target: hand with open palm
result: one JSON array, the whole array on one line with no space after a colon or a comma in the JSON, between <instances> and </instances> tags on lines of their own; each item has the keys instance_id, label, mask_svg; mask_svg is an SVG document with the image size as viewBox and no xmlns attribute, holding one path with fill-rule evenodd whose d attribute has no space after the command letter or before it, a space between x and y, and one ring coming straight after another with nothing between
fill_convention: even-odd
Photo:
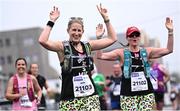
<instances>
[{"instance_id":1,"label":"hand with open palm","mask_svg":"<svg viewBox=\"0 0 180 111\"><path fill-rule=\"evenodd\" d=\"M98 24L96 28L96 35L97 39L101 39L105 32L105 30L103 26L103 24Z\"/></svg>"},{"instance_id":2,"label":"hand with open palm","mask_svg":"<svg viewBox=\"0 0 180 111\"><path fill-rule=\"evenodd\" d=\"M100 6L97 5L97 8L102 17L103 17L104 21L105 21L109 20L108 15L107 11L108 13L107 9L102 7L102 4L98 5Z\"/></svg>"},{"instance_id":3,"label":"hand with open palm","mask_svg":"<svg viewBox=\"0 0 180 111\"><path fill-rule=\"evenodd\" d=\"M55 22L58 18L60 15L60 11L57 9L59 8L54 6L52 12L51 10L49 17L50 15L50 20L53 22Z\"/></svg>"},{"instance_id":4,"label":"hand with open palm","mask_svg":"<svg viewBox=\"0 0 180 111\"><path fill-rule=\"evenodd\" d=\"M173 22L168 16L166 19L165 25L168 30L169 31L173 31Z\"/></svg>"}]
</instances>

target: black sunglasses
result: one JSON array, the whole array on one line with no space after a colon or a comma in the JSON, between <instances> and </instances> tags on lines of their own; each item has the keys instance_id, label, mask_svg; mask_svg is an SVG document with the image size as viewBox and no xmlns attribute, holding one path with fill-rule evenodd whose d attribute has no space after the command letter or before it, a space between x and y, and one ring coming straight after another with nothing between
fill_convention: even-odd
<instances>
[{"instance_id":1,"label":"black sunglasses","mask_svg":"<svg viewBox=\"0 0 180 111\"><path fill-rule=\"evenodd\" d=\"M139 32L135 32L133 33L128 36L129 38L133 38L140 37L140 33Z\"/></svg>"},{"instance_id":2,"label":"black sunglasses","mask_svg":"<svg viewBox=\"0 0 180 111\"><path fill-rule=\"evenodd\" d=\"M70 20L78 20L83 21L83 18L79 17L71 17Z\"/></svg>"}]
</instances>

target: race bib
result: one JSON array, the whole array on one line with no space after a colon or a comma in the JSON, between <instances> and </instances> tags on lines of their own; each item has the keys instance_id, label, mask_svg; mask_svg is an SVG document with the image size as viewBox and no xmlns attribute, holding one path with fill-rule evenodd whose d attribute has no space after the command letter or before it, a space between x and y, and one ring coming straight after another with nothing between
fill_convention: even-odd
<instances>
[{"instance_id":1,"label":"race bib","mask_svg":"<svg viewBox=\"0 0 180 111\"><path fill-rule=\"evenodd\" d=\"M157 81L158 74L157 70L155 70L151 69L150 74L151 72L150 80L152 84L154 90L157 90L158 88L158 79Z\"/></svg>"},{"instance_id":2,"label":"race bib","mask_svg":"<svg viewBox=\"0 0 180 111\"><path fill-rule=\"evenodd\" d=\"M171 93L170 96L171 99L173 99L177 96L176 95L175 93Z\"/></svg>"},{"instance_id":3,"label":"race bib","mask_svg":"<svg viewBox=\"0 0 180 111\"><path fill-rule=\"evenodd\" d=\"M132 72L131 75L131 90L132 92L137 91L141 91L148 90L148 88L147 81L145 77L144 72Z\"/></svg>"},{"instance_id":4,"label":"race bib","mask_svg":"<svg viewBox=\"0 0 180 111\"><path fill-rule=\"evenodd\" d=\"M94 91L94 87L88 75L81 75L73 77L73 84L74 96L77 97L81 97L88 96L93 94L95 90Z\"/></svg>"},{"instance_id":5,"label":"race bib","mask_svg":"<svg viewBox=\"0 0 180 111\"><path fill-rule=\"evenodd\" d=\"M25 95L21 97L20 100L20 105L23 107L32 107L32 103L29 99L28 95Z\"/></svg>"},{"instance_id":6,"label":"race bib","mask_svg":"<svg viewBox=\"0 0 180 111\"><path fill-rule=\"evenodd\" d=\"M158 83L157 79L153 78L150 78L150 80L152 84L154 90L157 90L158 88Z\"/></svg>"},{"instance_id":7,"label":"race bib","mask_svg":"<svg viewBox=\"0 0 180 111\"><path fill-rule=\"evenodd\" d=\"M113 90L113 95L115 96L120 95L120 86L121 88L120 84L119 84L115 85L115 86Z\"/></svg>"}]
</instances>

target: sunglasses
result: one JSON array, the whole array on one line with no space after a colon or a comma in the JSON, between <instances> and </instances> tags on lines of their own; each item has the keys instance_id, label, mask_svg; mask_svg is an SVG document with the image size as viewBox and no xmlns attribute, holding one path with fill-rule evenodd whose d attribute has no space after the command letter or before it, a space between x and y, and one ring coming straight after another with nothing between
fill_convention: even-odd
<instances>
[{"instance_id":1,"label":"sunglasses","mask_svg":"<svg viewBox=\"0 0 180 111\"><path fill-rule=\"evenodd\" d=\"M76 20L83 21L83 18L79 17L71 17L70 20Z\"/></svg>"},{"instance_id":2,"label":"sunglasses","mask_svg":"<svg viewBox=\"0 0 180 111\"><path fill-rule=\"evenodd\" d=\"M127 37L131 38L135 38L140 37L140 33L139 33L136 32L131 34Z\"/></svg>"}]
</instances>

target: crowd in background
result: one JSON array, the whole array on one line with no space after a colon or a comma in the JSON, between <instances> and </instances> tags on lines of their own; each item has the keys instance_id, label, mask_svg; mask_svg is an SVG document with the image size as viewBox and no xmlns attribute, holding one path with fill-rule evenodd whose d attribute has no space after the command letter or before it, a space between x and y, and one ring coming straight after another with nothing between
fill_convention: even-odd
<instances>
[{"instance_id":1,"label":"crowd in background","mask_svg":"<svg viewBox=\"0 0 180 111\"><path fill-rule=\"evenodd\" d=\"M139 44L141 36L140 30L134 26L128 27L126 34L126 39L128 43L125 48L115 49L109 52L100 51L117 41L117 37L107 12L107 9L101 6L101 4L97 6L98 11L102 17L106 26L108 34L106 38L102 37L105 31L102 24L98 24L96 31L97 40L90 40L87 42L80 41L84 31L84 25L81 17L71 17L68 23L67 32L69 35L69 40L65 41L55 41L49 40L50 33L56 21L60 15L59 8L54 6L49 15L49 19L50 19L39 37L39 43L48 50L56 52L62 69L61 76L62 76L61 93L59 94L53 94L55 101L60 105L56 105L56 109L63 110L145 110L162 110L164 106L164 95L167 90L166 84L170 79L170 75L164 66L155 61L154 59L162 57L173 52L173 21L168 16L166 19L165 25L168 31L168 38L167 47L163 48L141 47ZM50 91L48 83L42 75L39 75L38 68L38 64L33 63L30 66L29 72L27 74L27 61L23 58L18 58L15 63L16 72L9 80L5 94L5 97L12 102L12 110L27 110L31 111L44 110L48 109L46 102L46 97L42 92L43 88L46 89L48 95ZM107 76L103 74L96 69L95 64L91 55L91 51L96 51L97 58L103 60L110 60L115 61L114 65L112 66L113 72ZM169 97L172 103L173 109L175 110L179 109L179 89L173 85ZM152 62L150 67L149 62Z\"/></svg>"}]
</instances>

